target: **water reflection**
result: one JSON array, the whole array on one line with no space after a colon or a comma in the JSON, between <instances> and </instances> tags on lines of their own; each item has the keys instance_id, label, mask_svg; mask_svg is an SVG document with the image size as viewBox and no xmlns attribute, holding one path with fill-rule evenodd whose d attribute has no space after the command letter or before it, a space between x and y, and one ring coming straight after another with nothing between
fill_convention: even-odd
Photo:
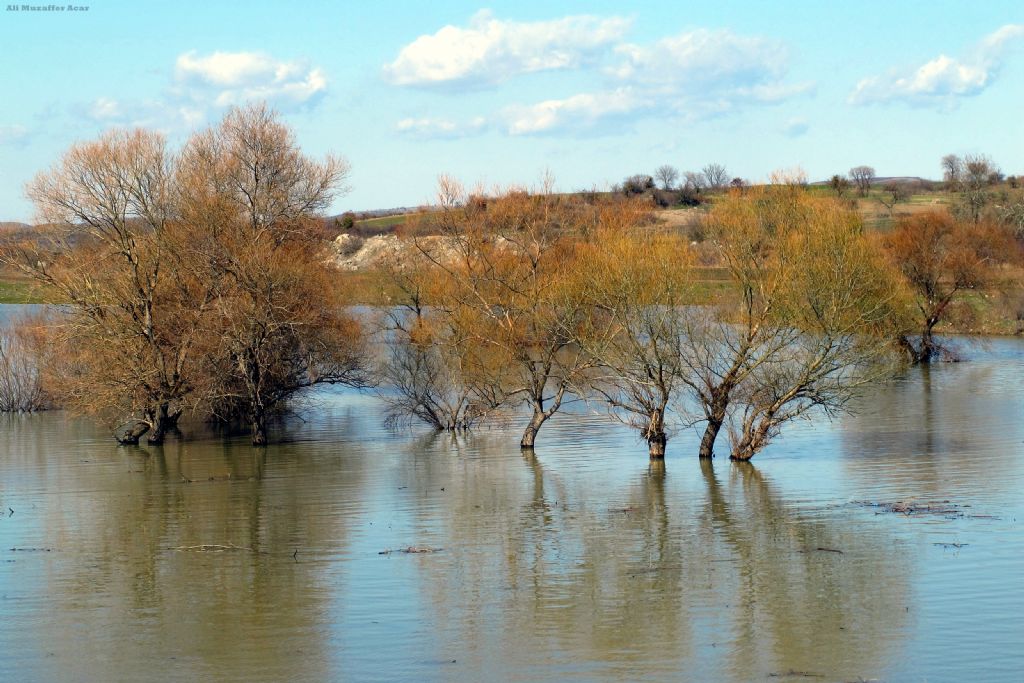
<instances>
[{"instance_id":1,"label":"water reflection","mask_svg":"<svg viewBox=\"0 0 1024 683\"><path fill-rule=\"evenodd\" d=\"M487 671L496 679L538 680L576 675L604 680L759 680L774 672L805 671L828 677L866 677L883 670L888 657L897 652L906 626L911 566L893 549L891 540L858 524L841 524L819 513L790 508L763 474L751 465L727 465L723 482L707 462L702 466L703 500L683 500L661 464L634 475L613 508L594 503L594 489L562 483L558 475L546 472L540 457L522 456L525 479L506 474L454 490L443 535L459 552L417 562L422 590L427 592L450 651L462 663L463 679L472 680Z\"/></svg>"},{"instance_id":2,"label":"water reflection","mask_svg":"<svg viewBox=\"0 0 1024 683\"><path fill-rule=\"evenodd\" d=\"M260 451L229 435L207 433L200 426L161 447L121 448L89 423L56 414L0 417L0 509L14 508L0 523L0 677L12 680L687 680L691 681L826 680L1015 679L1013 647L1024 635L1024 592L1018 588L1024 540L1018 529L1021 425L1015 418L1024 402L1014 374L1022 364L994 347L998 362L943 365L878 390L857 415L830 427L789 434L759 464L699 463L682 435L666 464L650 465L630 432L587 415L553 421L537 454L521 454L514 431L485 430L467 437L385 431L373 397L326 391L306 421L286 425L282 443ZM999 520L919 520L873 514L850 500L945 496L998 513ZM966 634L977 647L952 662L943 657ZM932 545L950 539L969 543L960 555ZM410 547L438 552L401 553Z\"/></svg>"},{"instance_id":3,"label":"water reflection","mask_svg":"<svg viewBox=\"0 0 1024 683\"><path fill-rule=\"evenodd\" d=\"M26 547L1 568L6 597L34 601L39 611L23 624L22 648L6 650L5 663L21 673L11 680L202 680L217 672L217 680L328 680L336 674L321 625L330 622L328 597L336 594L338 580L323 571L343 543L351 517L332 513L333 498L341 491L358 488L362 459L303 457L286 448L256 450L239 441L168 442L163 447L121 448L105 444L71 450L73 444L30 427L29 431L46 446L21 454L25 477L0 497L18 510L0 529L4 547ZM4 442L26 437L9 422L3 426ZM321 482L313 491L294 484L304 480ZM19 527L21 519L35 521L41 525L35 530ZM273 478L264 476L268 459L274 462ZM51 417L23 422L34 427ZM53 476L32 476L51 467ZM69 422L71 436L77 432L77 422ZM55 459L54 452L77 458Z\"/></svg>"},{"instance_id":4,"label":"water reflection","mask_svg":"<svg viewBox=\"0 0 1024 683\"><path fill-rule=\"evenodd\" d=\"M1021 475L1020 445L1024 439L1024 424L1018 419L1024 404L1019 383L1024 367L1019 341L999 340L991 343L994 362L980 360L910 369L901 380L880 387L859 404L855 414L842 420L839 433L845 457L842 463L853 478L895 500L905 497L957 499L961 502L985 504L1016 493Z\"/></svg>"}]
</instances>

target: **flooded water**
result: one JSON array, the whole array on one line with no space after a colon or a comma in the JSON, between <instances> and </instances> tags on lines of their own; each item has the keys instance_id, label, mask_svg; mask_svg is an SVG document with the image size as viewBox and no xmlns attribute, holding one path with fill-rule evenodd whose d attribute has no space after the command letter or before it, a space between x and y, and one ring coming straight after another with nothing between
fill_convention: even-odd
<instances>
[{"instance_id":1,"label":"flooded water","mask_svg":"<svg viewBox=\"0 0 1024 683\"><path fill-rule=\"evenodd\" d=\"M799 424L750 465L697 462L697 435L685 432L671 442L665 469L650 468L644 447L630 432L595 415L561 416L543 430L535 458L520 454L515 430L489 429L463 439L383 428L377 399L349 391L322 392L314 409L276 434L285 441L263 450L197 429L162 447L119 447L88 422L58 413L0 417L0 681L858 681L1024 681L1024 343L1005 339L968 354L975 360L915 372L865 398L858 414L835 423ZM932 504L933 512L892 513L876 503Z\"/></svg>"}]
</instances>

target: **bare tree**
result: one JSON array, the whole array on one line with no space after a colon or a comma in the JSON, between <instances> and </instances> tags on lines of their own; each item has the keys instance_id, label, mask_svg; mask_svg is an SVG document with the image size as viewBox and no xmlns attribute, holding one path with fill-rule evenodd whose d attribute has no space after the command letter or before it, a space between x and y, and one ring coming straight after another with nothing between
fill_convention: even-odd
<instances>
[{"instance_id":1,"label":"bare tree","mask_svg":"<svg viewBox=\"0 0 1024 683\"><path fill-rule=\"evenodd\" d=\"M960 157L954 154L948 154L942 158L941 163L944 179L949 189L958 189L963 177L964 168L963 161Z\"/></svg>"},{"instance_id":2,"label":"bare tree","mask_svg":"<svg viewBox=\"0 0 1024 683\"><path fill-rule=\"evenodd\" d=\"M179 238L178 195L173 181L175 160L161 135L138 130L109 132L96 141L74 145L54 168L37 176L27 189L42 218L51 226L44 235L7 250L3 258L45 286L56 300L69 303L54 341L76 360L62 383L60 400L73 410L98 416L111 426L128 420L133 423L119 438L132 443L151 429L150 442L159 442L176 423L189 393L191 352L209 300L191 291L186 306L176 294L193 287L193 281L176 277L175 258L171 245Z\"/></svg>"},{"instance_id":3,"label":"bare tree","mask_svg":"<svg viewBox=\"0 0 1024 683\"><path fill-rule=\"evenodd\" d=\"M988 207L995 199L995 194L991 191L990 187L994 182L998 182L1002 175L997 166L988 156L981 154L970 154L964 156L962 160L962 170L957 187L960 193L954 207L954 212L959 218L967 219L976 224L980 222Z\"/></svg>"},{"instance_id":4,"label":"bare tree","mask_svg":"<svg viewBox=\"0 0 1024 683\"><path fill-rule=\"evenodd\" d=\"M698 193L707 187L706 179L702 173L688 171L683 173L683 187L684 191Z\"/></svg>"},{"instance_id":5,"label":"bare tree","mask_svg":"<svg viewBox=\"0 0 1024 683\"><path fill-rule=\"evenodd\" d=\"M886 208L891 218L895 205L900 202L905 201L910 197L910 192L907 184L896 182L891 182L886 184L883 189L885 191L878 197L878 201Z\"/></svg>"},{"instance_id":6,"label":"bare tree","mask_svg":"<svg viewBox=\"0 0 1024 683\"><path fill-rule=\"evenodd\" d=\"M5 250L3 258L43 284L54 300L66 304L52 337L59 400L73 410L97 416L112 425L129 423L114 435L123 442L135 443L148 431L150 442L161 442L187 408L247 417L256 443L266 443L266 419L302 388L325 382L361 382L361 331L353 319L342 312L336 289L322 262L322 213L346 175L347 165L335 158L316 163L301 154L291 134L264 105L232 110L217 127L194 135L181 154L171 153L161 135L142 130L110 132L96 141L73 146L53 170L39 175L29 186L29 195L51 227L46 236Z\"/></svg>"},{"instance_id":7,"label":"bare tree","mask_svg":"<svg viewBox=\"0 0 1024 683\"><path fill-rule=\"evenodd\" d=\"M662 183L662 189L667 191L673 188L679 177L679 171L671 165L666 164L658 167L655 173L655 178Z\"/></svg>"},{"instance_id":8,"label":"bare tree","mask_svg":"<svg viewBox=\"0 0 1024 683\"><path fill-rule=\"evenodd\" d=\"M702 171L707 187L713 190L720 190L728 186L730 179L727 171L724 165L716 163L709 163L703 167Z\"/></svg>"},{"instance_id":9,"label":"bare tree","mask_svg":"<svg viewBox=\"0 0 1024 683\"><path fill-rule=\"evenodd\" d=\"M875 176L875 168L868 166L862 165L851 168L849 172L849 177L857 188L861 197L867 196L870 189Z\"/></svg>"},{"instance_id":10,"label":"bare tree","mask_svg":"<svg viewBox=\"0 0 1024 683\"><path fill-rule=\"evenodd\" d=\"M387 422L395 424L411 419L427 424L436 430L453 432L468 430L500 409L507 400L500 385L490 381L494 376L490 363L498 359L489 357L493 349L479 345L462 319L446 315L445 309L431 304L444 299L444 292L438 286L445 281L445 273L427 259L423 259L413 243L404 244L394 262L385 268L392 287L398 291L397 298L390 298L382 333L385 350L378 372L383 388L379 396L388 405ZM430 258L444 258L433 253Z\"/></svg>"},{"instance_id":11,"label":"bare tree","mask_svg":"<svg viewBox=\"0 0 1024 683\"><path fill-rule=\"evenodd\" d=\"M38 319L25 318L18 320L10 321L4 326L0 326L0 413L9 412L33 412L51 407L52 401L45 390L40 360L46 345L43 321Z\"/></svg>"},{"instance_id":12,"label":"bare tree","mask_svg":"<svg viewBox=\"0 0 1024 683\"><path fill-rule=\"evenodd\" d=\"M574 342L573 331L586 315L584 303L570 276L579 238L604 228L623 229L639 210L632 201L595 205L547 193L531 194L521 191L512 191L477 202L458 201L425 217L425 230L445 237L450 258L443 258L419 241L420 250L445 276L439 291L444 294L432 303L448 317L449 324L463 328L459 335L489 350L488 357L499 359L482 369L500 394L525 405L531 414L519 445L532 450L541 427L562 407L579 375L592 362Z\"/></svg>"}]
</instances>

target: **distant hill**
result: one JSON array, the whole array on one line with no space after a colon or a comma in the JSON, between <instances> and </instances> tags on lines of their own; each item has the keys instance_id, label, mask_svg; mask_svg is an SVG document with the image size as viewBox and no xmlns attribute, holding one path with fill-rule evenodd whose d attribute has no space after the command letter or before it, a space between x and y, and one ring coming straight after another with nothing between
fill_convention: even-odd
<instances>
[{"instance_id":1,"label":"distant hill","mask_svg":"<svg viewBox=\"0 0 1024 683\"><path fill-rule=\"evenodd\" d=\"M29 224L18 222L0 222L0 232L11 232L31 229L33 226Z\"/></svg>"},{"instance_id":2,"label":"distant hill","mask_svg":"<svg viewBox=\"0 0 1024 683\"><path fill-rule=\"evenodd\" d=\"M922 184L935 183L938 182L930 179L913 176L880 176L872 179L872 185L892 183L909 184ZM824 186L831 184L831 179L826 179L809 183L813 186Z\"/></svg>"}]
</instances>

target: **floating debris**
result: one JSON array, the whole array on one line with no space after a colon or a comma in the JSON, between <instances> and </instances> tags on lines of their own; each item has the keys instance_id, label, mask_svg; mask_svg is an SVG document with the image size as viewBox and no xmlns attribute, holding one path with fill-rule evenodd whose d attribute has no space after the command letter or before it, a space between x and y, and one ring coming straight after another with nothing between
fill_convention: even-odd
<instances>
[{"instance_id":1,"label":"floating debris","mask_svg":"<svg viewBox=\"0 0 1024 683\"><path fill-rule=\"evenodd\" d=\"M231 544L201 544L190 546L182 546L167 548L170 550L185 552L208 552L240 551L259 552L250 547L244 547Z\"/></svg>"},{"instance_id":2,"label":"floating debris","mask_svg":"<svg viewBox=\"0 0 1024 683\"><path fill-rule=\"evenodd\" d=\"M437 548L414 546L409 546L409 547L397 549L389 549L381 551L377 554L382 555L388 555L393 553L414 554L433 553L442 551L444 548Z\"/></svg>"},{"instance_id":3,"label":"floating debris","mask_svg":"<svg viewBox=\"0 0 1024 683\"><path fill-rule=\"evenodd\" d=\"M769 673L769 677L777 678L780 677L793 677L816 678L824 678L824 675L812 672L798 671L790 669L789 671L780 673L774 672Z\"/></svg>"},{"instance_id":4,"label":"floating debris","mask_svg":"<svg viewBox=\"0 0 1024 683\"><path fill-rule=\"evenodd\" d=\"M963 509L971 506L953 503L949 500L935 501L911 501L899 501L888 503L865 501L853 501L853 504L865 507L878 508L877 514L891 513L912 516L939 516L949 518L959 518L967 516Z\"/></svg>"},{"instance_id":5,"label":"floating debris","mask_svg":"<svg viewBox=\"0 0 1024 683\"><path fill-rule=\"evenodd\" d=\"M936 542L932 544L935 546L940 546L944 548L953 548L957 549L965 547L969 545L968 543L954 543L940 542Z\"/></svg>"}]
</instances>

